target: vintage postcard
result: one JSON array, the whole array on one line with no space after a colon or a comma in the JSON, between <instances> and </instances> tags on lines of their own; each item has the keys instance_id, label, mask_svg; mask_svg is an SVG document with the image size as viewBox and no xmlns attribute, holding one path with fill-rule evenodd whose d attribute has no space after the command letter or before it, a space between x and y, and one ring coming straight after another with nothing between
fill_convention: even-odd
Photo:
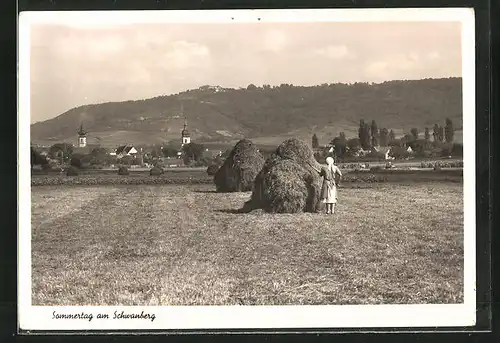
<instances>
[{"instance_id":1,"label":"vintage postcard","mask_svg":"<svg viewBox=\"0 0 500 343\"><path fill-rule=\"evenodd\" d=\"M19 17L19 172L19 326L21 330L282 329L473 326L476 320L475 275L475 47L474 10L465 8L427 9L368 9L167 11L22 12Z\"/></svg>"}]
</instances>

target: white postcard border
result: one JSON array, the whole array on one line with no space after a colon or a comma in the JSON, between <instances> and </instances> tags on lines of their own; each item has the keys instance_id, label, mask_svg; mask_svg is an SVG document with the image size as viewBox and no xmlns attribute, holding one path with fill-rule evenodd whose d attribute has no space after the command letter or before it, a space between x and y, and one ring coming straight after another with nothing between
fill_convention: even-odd
<instances>
[{"instance_id":1,"label":"white postcard border","mask_svg":"<svg viewBox=\"0 0 500 343\"><path fill-rule=\"evenodd\" d=\"M315 10L232 10L192 11L110 11L74 12L22 12L19 18L18 161L18 312L19 328L23 330L74 330L195 329L320 328L402 327L471 326L476 322L475 265L475 101L475 23L473 10L464 8L443 8L439 9L327 9ZM31 183L29 154L30 136L30 27L34 24L48 24L69 25L88 29L98 26L104 26L136 23L257 22L280 22L335 21L340 22L395 21L453 21L462 22L463 131L464 139L464 185L464 282L464 303L449 305L391 305L293 306L184 306L144 307L138 306L82 307L32 306L31 298ZM112 319L115 312L154 314L156 319ZM53 315L66 313L92 313L94 319L53 319ZM99 313L109 315L110 320L96 319Z\"/></svg>"}]
</instances>

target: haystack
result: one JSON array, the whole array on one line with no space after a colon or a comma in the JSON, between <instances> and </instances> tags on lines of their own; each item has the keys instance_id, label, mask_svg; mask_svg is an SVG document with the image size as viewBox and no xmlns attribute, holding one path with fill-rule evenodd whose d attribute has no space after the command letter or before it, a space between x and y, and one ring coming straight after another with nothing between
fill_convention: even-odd
<instances>
[{"instance_id":1,"label":"haystack","mask_svg":"<svg viewBox=\"0 0 500 343\"><path fill-rule=\"evenodd\" d=\"M127 167L123 166L121 166L120 168L119 166L118 173L120 175L129 175L129 171Z\"/></svg>"},{"instance_id":2,"label":"haystack","mask_svg":"<svg viewBox=\"0 0 500 343\"><path fill-rule=\"evenodd\" d=\"M315 212L322 210L322 204L320 201L320 194L322 179L319 173L322 167L314 158L313 152L305 142L298 139L293 138L284 141L270 157L266 161L262 169L257 175L255 179L251 199L245 205L241 211L246 212L256 209L262 209L267 212L282 213Z\"/></svg>"},{"instance_id":3,"label":"haystack","mask_svg":"<svg viewBox=\"0 0 500 343\"><path fill-rule=\"evenodd\" d=\"M66 171L66 175L69 176L78 176L79 174L79 169L73 166L70 166Z\"/></svg>"},{"instance_id":4,"label":"haystack","mask_svg":"<svg viewBox=\"0 0 500 343\"><path fill-rule=\"evenodd\" d=\"M213 165L208 166L206 171L209 176L214 176L219 168L220 168L220 166L216 164L211 164Z\"/></svg>"},{"instance_id":5,"label":"haystack","mask_svg":"<svg viewBox=\"0 0 500 343\"><path fill-rule=\"evenodd\" d=\"M150 176L158 176L164 173L164 170L161 168L157 166L153 167L150 171Z\"/></svg>"},{"instance_id":6,"label":"haystack","mask_svg":"<svg viewBox=\"0 0 500 343\"><path fill-rule=\"evenodd\" d=\"M214 184L215 182L217 192L233 192L248 191L252 190L254 179L261 169L264 163L264 158L253 143L249 140L242 138L234 147L222 165L217 171L214 176Z\"/></svg>"}]
</instances>

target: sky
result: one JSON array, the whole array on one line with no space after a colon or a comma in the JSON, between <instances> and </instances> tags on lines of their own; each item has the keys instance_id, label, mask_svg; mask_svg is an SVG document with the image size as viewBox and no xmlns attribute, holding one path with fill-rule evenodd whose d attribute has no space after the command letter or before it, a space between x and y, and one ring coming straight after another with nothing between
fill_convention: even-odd
<instances>
[{"instance_id":1,"label":"sky","mask_svg":"<svg viewBox=\"0 0 500 343\"><path fill-rule=\"evenodd\" d=\"M143 99L176 93L206 85L239 88L252 83L256 85L290 83L294 85L315 85L325 83L382 82L387 80L456 77L461 77L461 24L457 22L361 22L285 23L274 23L134 24L128 25L84 26L36 24L31 25L30 65L31 123L50 119L72 108L86 104Z\"/></svg>"}]
</instances>

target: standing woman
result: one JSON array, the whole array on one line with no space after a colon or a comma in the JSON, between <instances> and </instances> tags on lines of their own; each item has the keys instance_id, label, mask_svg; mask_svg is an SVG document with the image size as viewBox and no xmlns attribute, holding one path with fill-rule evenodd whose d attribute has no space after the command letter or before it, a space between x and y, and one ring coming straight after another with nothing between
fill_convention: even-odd
<instances>
[{"instance_id":1,"label":"standing woman","mask_svg":"<svg viewBox=\"0 0 500 343\"><path fill-rule=\"evenodd\" d=\"M321 197L323 201L326 205L326 214L334 214L335 205L337 202L337 186L340 181L342 174L339 168L334 165L334 161L332 157L327 157L326 159L327 167L322 169L320 175L324 177L322 187L321 193Z\"/></svg>"}]
</instances>

